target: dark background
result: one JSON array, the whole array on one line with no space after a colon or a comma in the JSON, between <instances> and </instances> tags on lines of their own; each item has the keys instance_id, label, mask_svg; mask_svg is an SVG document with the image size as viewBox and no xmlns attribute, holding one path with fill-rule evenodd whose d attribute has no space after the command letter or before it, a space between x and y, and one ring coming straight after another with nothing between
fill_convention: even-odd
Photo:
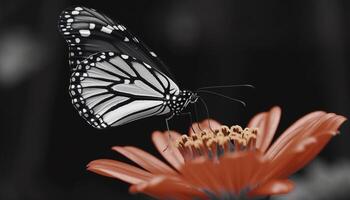
<instances>
[{"instance_id":1,"label":"dark background","mask_svg":"<svg viewBox=\"0 0 350 200\"><path fill-rule=\"evenodd\" d=\"M275 105L282 106L283 112L279 133L294 121L306 113L316 110L323 110L349 116L350 112L349 49L350 1L325 0L299 1L193 0L189 1L172 0L168 1L157 0L91 1L31 0L2 0L0 6L0 85L1 119L0 136L0 200L84 199L145 199L145 196L129 196L127 184L88 172L84 169L88 162L100 158L109 158L124 159L109 149L115 145L129 145L136 146L156 154L150 138L152 130L165 130L164 117L155 117L137 121L123 126L101 131L93 129L80 117L71 104L68 89L70 71L67 58L68 50L64 41L57 31L58 16L63 9L72 5L81 5L94 8L121 22L156 52L170 68L181 88L194 89L202 86L249 83L254 85L257 89L238 88L219 91L224 94L232 97L244 99L248 105L246 109L237 103L215 96L203 96L208 102L210 116L227 125L240 124L244 126L250 117ZM319 157L326 165L337 166L339 162L349 160L350 128L346 123L341 129L341 135L334 138ZM187 117L179 117L171 120L171 128L181 131L190 124ZM199 118L205 119L203 111ZM345 193L340 198L344 198L349 194ZM304 176L305 172L298 176Z\"/></svg>"}]
</instances>

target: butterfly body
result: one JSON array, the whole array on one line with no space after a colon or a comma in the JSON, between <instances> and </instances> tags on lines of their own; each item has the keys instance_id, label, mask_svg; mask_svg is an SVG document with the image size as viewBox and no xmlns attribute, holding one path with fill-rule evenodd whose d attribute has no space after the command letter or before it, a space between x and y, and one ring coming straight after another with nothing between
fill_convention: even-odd
<instances>
[{"instance_id":1,"label":"butterfly body","mask_svg":"<svg viewBox=\"0 0 350 200\"><path fill-rule=\"evenodd\" d=\"M166 95L164 101L164 105L166 105L170 107L171 111L174 115L178 115L187 107L189 103L194 103L196 102L198 98L197 94L192 92L193 91L186 90L182 90L184 91L180 91L179 94L170 94Z\"/></svg>"},{"instance_id":2,"label":"butterfly body","mask_svg":"<svg viewBox=\"0 0 350 200\"><path fill-rule=\"evenodd\" d=\"M189 103L196 103L198 95L188 90L181 90L173 80L168 70L158 56L126 29L126 27L118 22L113 21L105 15L93 9L82 7L73 7L64 10L60 16L59 25L59 29L68 44L69 50L69 63L72 70L72 74L70 80L69 92L72 99L72 103L82 117L91 125L96 128L101 129L109 127L122 125L140 119L157 115L179 115L187 107Z\"/></svg>"}]
</instances>

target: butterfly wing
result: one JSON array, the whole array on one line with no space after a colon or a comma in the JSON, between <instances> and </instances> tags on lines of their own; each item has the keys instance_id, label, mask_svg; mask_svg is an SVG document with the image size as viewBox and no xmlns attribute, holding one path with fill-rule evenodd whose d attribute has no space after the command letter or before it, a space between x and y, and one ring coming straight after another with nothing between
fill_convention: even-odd
<instances>
[{"instance_id":1,"label":"butterfly wing","mask_svg":"<svg viewBox=\"0 0 350 200\"><path fill-rule=\"evenodd\" d=\"M171 76L167 68L154 52L149 49L142 41L140 41L132 34L120 23L112 20L105 15L96 11L96 10L84 7L71 7L64 10L60 16L59 25L59 31L61 32L69 46L69 63L74 71L76 67L82 61L91 55L97 53L111 51L116 53L125 54L134 57L143 62L147 63L153 67L171 77Z\"/></svg>"},{"instance_id":2,"label":"butterfly wing","mask_svg":"<svg viewBox=\"0 0 350 200\"><path fill-rule=\"evenodd\" d=\"M69 89L73 104L83 118L90 124L96 128L105 128L111 126L118 126L138 119L145 118L150 116L167 114L172 111L166 103L166 95L171 94L179 95L179 88L168 76L144 62L128 55L112 52L101 52L92 55L80 62L72 73L71 78L71 83Z\"/></svg>"}]
</instances>

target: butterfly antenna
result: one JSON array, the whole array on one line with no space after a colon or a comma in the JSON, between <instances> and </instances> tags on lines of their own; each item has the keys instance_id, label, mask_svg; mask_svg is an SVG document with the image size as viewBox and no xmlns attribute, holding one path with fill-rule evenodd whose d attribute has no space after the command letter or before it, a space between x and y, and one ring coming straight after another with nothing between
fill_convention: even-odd
<instances>
[{"instance_id":1,"label":"butterfly antenna","mask_svg":"<svg viewBox=\"0 0 350 200\"><path fill-rule=\"evenodd\" d=\"M241 104L245 107L246 107L246 103L243 101L242 100L230 97L216 92L204 90L197 90L197 92L201 92L205 93L212 94L225 98L229 99L233 101L235 101Z\"/></svg>"},{"instance_id":2,"label":"butterfly antenna","mask_svg":"<svg viewBox=\"0 0 350 200\"><path fill-rule=\"evenodd\" d=\"M198 122L198 117L197 106L195 102L194 104L194 108L196 120L195 118L196 122L197 125L199 130L203 132L203 131L200 126Z\"/></svg>"},{"instance_id":3,"label":"butterfly antenna","mask_svg":"<svg viewBox=\"0 0 350 200\"><path fill-rule=\"evenodd\" d=\"M242 87L246 87L254 89L256 88L252 85L248 84L240 84L238 85L221 85L213 86L209 86L198 88L198 90L206 89L210 89L223 88L227 88Z\"/></svg>"},{"instance_id":4,"label":"butterfly antenna","mask_svg":"<svg viewBox=\"0 0 350 200\"><path fill-rule=\"evenodd\" d=\"M214 133L214 132L211 126L210 122L210 118L209 111L207 105L205 101L202 97L199 96L199 98L204 106L206 111L208 122L209 127L212 132Z\"/></svg>"}]
</instances>

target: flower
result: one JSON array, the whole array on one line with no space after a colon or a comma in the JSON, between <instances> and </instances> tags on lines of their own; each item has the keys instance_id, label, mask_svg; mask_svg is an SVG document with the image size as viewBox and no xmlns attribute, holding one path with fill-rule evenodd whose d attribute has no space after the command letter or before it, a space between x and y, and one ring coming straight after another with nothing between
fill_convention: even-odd
<instances>
[{"instance_id":1,"label":"flower","mask_svg":"<svg viewBox=\"0 0 350 200\"><path fill-rule=\"evenodd\" d=\"M287 179L290 175L303 167L317 155L334 135L338 134L338 128L347 118L331 113L319 111L311 113L301 118L291 126L271 145L272 140L277 129L282 111L279 107L273 107L270 111L261 113L252 118L245 130L238 126L226 127L213 120L205 120L197 125L193 124L187 136L171 131L161 132L157 131L152 134L153 141L160 154L169 162L170 166L161 161L152 155L140 149L128 146L124 147L117 146L112 149L122 154L140 166L136 167L128 164L113 160L105 159L94 160L88 164L88 170L103 175L119 179L131 184L130 193L144 193L157 199L241 199L261 197L289 193L294 187L293 182Z\"/></svg>"}]
</instances>

